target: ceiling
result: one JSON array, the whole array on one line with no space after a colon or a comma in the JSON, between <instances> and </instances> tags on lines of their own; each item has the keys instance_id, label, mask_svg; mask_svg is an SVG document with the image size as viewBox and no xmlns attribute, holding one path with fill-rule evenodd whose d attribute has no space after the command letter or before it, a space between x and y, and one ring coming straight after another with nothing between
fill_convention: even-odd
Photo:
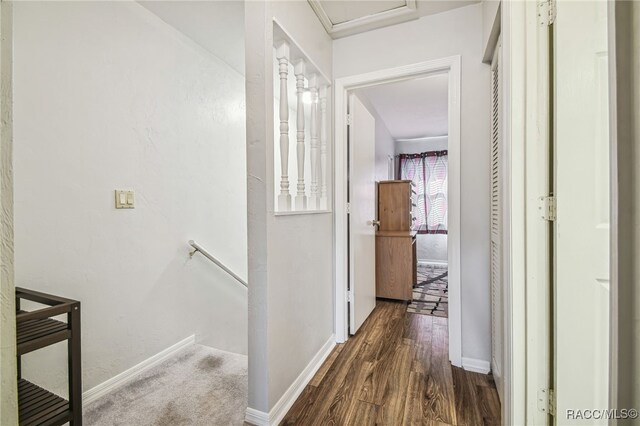
<instances>
[{"instance_id":1,"label":"ceiling","mask_svg":"<svg viewBox=\"0 0 640 426\"><path fill-rule=\"evenodd\" d=\"M448 135L448 74L438 74L430 76L393 83L369 87L357 90L356 94L374 108L386 126L394 140L405 139L416 139L428 137L443 136Z\"/></svg>"},{"instance_id":2,"label":"ceiling","mask_svg":"<svg viewBox=\"0 0 640 426\"><path fill-rule=\"evenodd\" d=\"M231 0L225 1L161 1L138 1L138 3L156 15L165 22L184 34L205 49L225 62L244 76L244 2Z\"/></svg>"},{"instance_id":3,"label":"ceiling","mask_svg":"<svg viewBox=\"0 0 640 426\"><path fill-rule=\"evenodd\" d=\"M424 16L435 14L476 3L480 1L454 0L307 0L327 31L334 39L408 21Z\"/></svg>"},{"instance_id":4,"label":"ceiling","mask_svg":"<svg viewBox=\"0 0 640 426\"><path fill-rule=\"evenodd\" d=\"M402 7L407 5L406 0L394 0L372 1L368 0L358 1L340 1L320 0L320 3L326 12L333 24L339 24L365 16L373 15Z\"/></svg>"}]
</instances>

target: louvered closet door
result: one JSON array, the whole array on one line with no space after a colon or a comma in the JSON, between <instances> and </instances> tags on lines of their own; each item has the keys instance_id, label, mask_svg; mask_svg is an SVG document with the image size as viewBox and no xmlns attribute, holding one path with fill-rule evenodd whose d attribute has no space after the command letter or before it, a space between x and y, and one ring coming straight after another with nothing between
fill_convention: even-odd
<instances>
[{"instance_id":1,"label":"louvered closet door","mask_svg":"<svg viewBox=\"0 0 640 426\"><path fill-rule=\"evenodd\" d=\"M492 354L491 365L494 377L501 399L503 392L502 356L503 352L503 303L501 270L502 270L502 167L501 158L502 154L501 115L501 42L498 41L491 67L491 97L492 101L491 118L491 210L490 219L491 245L490 249L491 263L491 310Z\"/></svg>"}]
</instances>

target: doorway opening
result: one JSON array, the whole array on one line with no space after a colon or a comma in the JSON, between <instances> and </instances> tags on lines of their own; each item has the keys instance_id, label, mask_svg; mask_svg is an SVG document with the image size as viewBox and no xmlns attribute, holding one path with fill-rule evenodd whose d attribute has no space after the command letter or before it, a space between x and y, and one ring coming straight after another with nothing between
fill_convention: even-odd
<instances>
[{"instance_id":1,"label":"doorway opening","mask_svg":"<svg viewBox=\"0 0 640 426\"><path fill-rule=\"evenodd\" d=\"M339 79L335 81L336 117L335 123L336 159L336 213L336 227L336 337L338 342L347 341L349 333L353 334L375 306L376 288L370 274L359 271L368 256L368 266L375 268L375 258L366 247L376 247L375 234L382 224L380 218L379 191L375 190L375 181L404 183L416 192L410 202L414 221L402 214L402 220L409 220L410 234L415 235L415 246L407 245L405 259L410 259L403 271L413 274L408 296L404 287L406 301L412 301L415 295L417 302L412 308L441 316L446 312L449 332L448 347L449 361L455 366L462 366L461 341L460 268L460 56L441 59ZM390 150L375 149L371 141L372 136L362 129L377 121L370 112L379 116L383 114L374 104L380 104L380 99L399 97L403 91L414 96L419 96L415 89L420 84L438 87L445 103L440 125L439 135L422 135L408 134L396 136ZM446 154L446 203L437 195L424 190L426 169L437 167L440 172ZM421 124L419 111L405 112L392 107L391 115L396 115L397 120ZM363 191L367 175L371 180L374 190ZM363 169L360 161L374 166L372 172ZM439 290L440 296L435 299L426 295ZM358 132L365 135L358 146ZM419 297L423 290L426 294L422 302ZM431 195L434 203L430 205L427 198ZM440 140L424 136L441 136ZM421 209L416 209L418 202L422 203Z\"/></svg>"},{"instance_id":2,"label":"doorway opening","mask_svg":"<svg viewBox=\"0 0 640 426\"><path fill-rule=\"evenodd\" d=\"M401 241L397 235L389 233L402 230L402 225L391 223L398 214L401 219L407 215L402 201L398 196L398 190L405 186L409 187L410 199L409 214L411 221L407 222L410 238L415 239L415 254L407 253L412 265L402 266L398 271L399 264L388 261L389 256L381 256L377 261L377 285L379 296L409 301L407 312L448 318L448 255L447 250L448 208L448 73L434 73L421 77L382 85L370 86L354 91L375 117L375 179L378 184L378 220L388 222L379 226L377 244L382 251L391 244L397 246ZM411 281L412 290L401 295L390 294L385 287L391 281L404 275Z\"/></svg>"}]
</instances>

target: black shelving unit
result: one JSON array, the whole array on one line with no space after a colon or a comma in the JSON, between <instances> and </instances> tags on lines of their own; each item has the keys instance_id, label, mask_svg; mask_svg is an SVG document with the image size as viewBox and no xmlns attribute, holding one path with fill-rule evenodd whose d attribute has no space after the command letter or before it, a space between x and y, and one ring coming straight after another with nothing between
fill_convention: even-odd
<instances>
[{"instance_id":1,"label":"black shelving unit","mask_svg":"<svg viewBox=\"0 0 640 426\"><path fill-rule=\"evenodd\" d=\"M68 422L74 426L82 426L81 346L80 333L80 302L23 288L16 288L16 300L18 383L19 422L20 426L51 426L62 425ZM67 340L68 344L68 372L69 400L64 399L22 378L21 355ZM28 300L46 305L47 307L31 311L21 310L21 300ZM61 315L67 315L67 323L52 318Z\"/></svg>"}]
</instances>

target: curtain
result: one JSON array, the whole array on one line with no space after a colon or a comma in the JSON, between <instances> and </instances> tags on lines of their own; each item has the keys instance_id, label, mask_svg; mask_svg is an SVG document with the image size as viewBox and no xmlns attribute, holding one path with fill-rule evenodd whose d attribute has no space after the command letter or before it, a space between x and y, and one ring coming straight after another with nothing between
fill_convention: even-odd
<instances>
[{"instance_id":1,"label":"curtain","mask_svg":"<svg viewBox=\"0 0 640 426\"><path fill-rule=\"evenodd\" d=\"M399 155L400 165L400 180L410 180L414 183L417 194L416 204L414 211L416 218L413 229L420 234L447 234L447 191L448 159L447 151L432 151L419 154L403 154Z\"/></svg>"}]
</instances>

